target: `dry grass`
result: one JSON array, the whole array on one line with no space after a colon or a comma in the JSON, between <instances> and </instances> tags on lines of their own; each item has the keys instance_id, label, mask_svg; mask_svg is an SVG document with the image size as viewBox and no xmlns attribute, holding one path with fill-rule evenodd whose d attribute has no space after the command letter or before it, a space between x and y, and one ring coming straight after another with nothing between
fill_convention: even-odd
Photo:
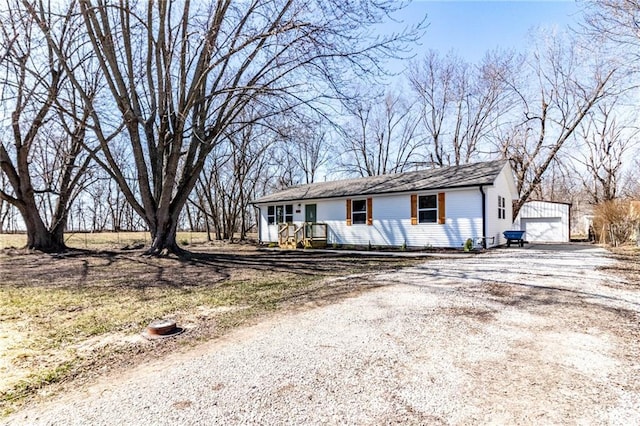
<instances>
[{"instance_id":1,"label":"dry grass","mask_svg":"<svg viewBox=\"0 0 640 426\"><path fill-rule=\"evenodd\" d=\"M156 357L184 346L219 336L240 325L254 322L265 315L285 309L296 309L341 298L363 289L346 280L337 279L326 281L327 277L395 268L411 264L417 260L349 256L303 252L288 253L259 251L246 245L199 245L193 259L186 261L170 258L150 258L141 256L141 251L74 251L58 256L7 249L0 254L0 415L7 414L38 395L45 396L89 380L109 370L127 367L152 356ZM140 335L150 321L159 318L173 318L186 332L174 338L150 341ZM91 247L119 245L109 235L87 234L92 236ZM131 244L139 235L134 235L119 243Z\"/></svg>"},{"instance_id":2,"label":"dry grass","mask_svg":"<svg viewBox=\"0 0 640 426\"><path fill-rule=\"evenodd\" d=\"M631 287L640 288L640 248L636 245L622 245L624 246L612 247L609 248L614 258L620 261L620 262L612 266L601 268L620 275L624 277L627 282L624 286Z\"/></svg>"},{"instance_id":3,"label":"dry grass","mask_svg":"<svg viewBox=\"0 0 640 426\"><path fill-rule=\"evenodd\" d=\"M135 246L140 244L147 245L150 243L150 236L148 232L123 232L87 233L82 232L76 233L71 232L65 234L65 242L69 247L81 249L102 250L114 249L129 246ZM205 232L177 232L177 241L183 246L203 244L207 242ZM26 234L0 234L0 249L25 247L26 243Z\"/></svg>"}]
</instances>

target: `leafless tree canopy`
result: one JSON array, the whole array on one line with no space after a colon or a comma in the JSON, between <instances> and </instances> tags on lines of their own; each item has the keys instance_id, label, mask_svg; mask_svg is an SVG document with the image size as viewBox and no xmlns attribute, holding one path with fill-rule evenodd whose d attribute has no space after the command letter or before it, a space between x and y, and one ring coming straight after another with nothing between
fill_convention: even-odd
<instances>
[{"instance_id":1,"label":"leafless tree canopy","mask_svg":"<svg viewBox=\"0 0 640 426\"><path fill-rule=\"evenodd\" d=\"M394 54L415 35L411 32L374 40L368 34L368 25L377 23L396 7L396 2L346 2L335 0L277 0L193 2L187 0L166 2L79 0L77 9L78 36L91 46L112 102L94 105L90 124L100 144L101 154L97 159L110 173L133 208L146 222L154 239L150 254L165 250L180 253L175 237L178 218L213 149L230 135L229 129L243 130L246 108L259 106L264 118L304 105L312 105L322 99L342 96L350 78L369 76L377 70L380 58ZM124 130L130 145L127 153L135 164L136 182L126 180L110 143L120 129ZM52 49L63 63L66 58L50 25L43 19L45 6L24 0L25 7L39 23ZM75 70L67 66L64 70L87 102L92 95L84 90Z\"/></svg>"},{"instance_id":2,"label":"leafless tree canopy","mask_svg":"<svg viewBox=\"0 0 640 426\"><path fill-rule=\"evenodd\" d=\"M616 103L620 98L615 98L609 103L602 103L592 110L579 128L579 148L574 156L575 160L587 173L577 173L589 198L591 203L595 204L616 199L619 195L620 187L623 177L623 167L624 161L638 144L639 129L635 125L635 115L615 115Z\"/></svg>"},{"instance_id":3,"label":"leafless tree canopy","mask_svg":"<svg viewBox=\"0 0 640 426\"><path fill-rule=\"evenodd\" d=\"M630 65L633 70L638 71L637 63L640 58L640 2L636 0L591 0L585 2L585 18L581 28L595 41L609 41L608 48L613 48L616 55L620 57L622 63Z\"/></svg>"},{"instance_id":4,"label":"leafless tree canopy","mask_svg":"<svg viewBox=\"0 0 640 426\"><path fill-rule=\"evenodd\" d=\"M368 97L361 99L351 99L344 103L347 122L341 127L340 142L339 147L342 154L338 162L340 168L344 170L360 176L372 176L405 171L417 164L424 165L421 153L421 141L417 133L418 119L414 105L401 96L393 93L387 93L374 98Z\"/></svg>"},{"instance_id":5,"label":"leafless tree canopy","mask_svg":"<svg viewBox=\"0 0 640 426\"><path fill-rule=\"evenodd\" d=\"M494 132L498 129L506 114L510 112L513 103L507 82L519 66L517 55L510 52L489 52L477 66L467 63L453 54L443 56L435 51L429 51L422 60L413 63L407 76L420 113L420 127L423 131L429 163L435 166L456 165L468 163L479 158L481 153L487 153L486 144Z\"/></svg>"},{"instance_id":6,"label":"leafless tree canopy","mask_svg":"<svg viewBox=\"0 0 640 426\"><path fill-rule=\"evenodd\" d=\"M520 119L502 133L500 140L500 148L506 158L510 159L516 175L520 198L515 207L516 213L541 183L544 175L566 142L575 136L576 130L595 105L611 93L617 69L608 62L601 64L594 63L591 67L585 66L588 61L588 55L584 55L572 41L558 37L540 37L540 43L515 79L507 82L519 100L517 108L521 113Z\"/></svg>"},{"instance_id":7,"label":"leafless tree canopy","mask_svg":"<svg viewBox=\"0 0 640 426\"><path fill-rule=\"evenodd\" d=\"M475 64L428 48L408 63L408 73L381 81L386 58L399 57L422 32L421 24L402 33L379 37L373 27L386 21L403 3L387 0L280 0L218 1L81 0L11 0L0 8L0 90L2 113L0 131L0 231L15 221L17 209L27 229L30 248L64 250L63 229L147 229L153 238L148 254L183 253L174 238L179 227L206 230L213 239L245 238L255 223L250 203L255 197L287 186L347 176L369 176L428 167L439 167L501 157L511 160L520 194L516 210L530 198L602 201L637 192L637 176L626 160L638 150L633 105L638 72L640 2L623 0L585 2L585 19L580 31L588 35L588 43L555 32L534 33L529 52L491 51Z\"/></svg>"},{"instance_id":8,"label":"leafless tree canopy","mask_svg":"<svg viewBox=\"0 0 640 426\"><path fill-rule=\"evenodd\" d=\"M62 65L59 59L44 41L44 37L31 15L21 12L19 1L11 1L6 12L2 14L0 22L0 51L4 52L0 59L1 97L4 120L0 126L0 167L7 184L0 188L0 199L16 207L21 215L27 231L29 248L47 251L59 251L65 248L63 234L72 202L87 182L85 175L90 158L85 149L86 127L89 111L89 104L78 97L76 92L62 71ZM56 35L56 40L61 51L67 51L72 46L72 35L63 27ZM95 78L84 78L82 87L89 92L86 101L91 101L91 88L95 88ZM43 13L39 19L43 24L52 25L52 16ZM82 70L82 63L68 62L69 66Z\"/></svg>"}]
</instances>

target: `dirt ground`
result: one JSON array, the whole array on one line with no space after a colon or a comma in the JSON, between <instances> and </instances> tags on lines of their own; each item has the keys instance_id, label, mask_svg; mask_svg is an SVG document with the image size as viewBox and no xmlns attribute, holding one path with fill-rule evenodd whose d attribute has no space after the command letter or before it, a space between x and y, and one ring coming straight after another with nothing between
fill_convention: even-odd
<instances>
[{"instance_id":1,"label":"dirt ground","mask_svg":"<svg viewBox=\"0 0 640 426\"><path fill-rule=\"evenodd\" d=\"M357 254L260 250L249 244L200 245L189 260L144 257L139 250L74 250L58 255L27 253L17 249L5 249L0 252L0 415L15 410L36 396L45 397L91 382L100 376L124 369L225 334L236 327L254 323L281 310L302 309L332 302L369 287L338 280L327 286L322 279L349 274L370 274L372 269L392 269L413 264L418 260ZM159 318L174 319L184 331L179 338L149 341L140 334L150 321Z\"/></svg>"},{"instance_id":2,"label":"dirt ground","mask_svg":"<svg viewBox=\"0 0 640 426\"><path fill-rule=\"evenodd\" d=\"M640 293L636 257L615 261L607 251L589 245L547 246L495 250L476 256L432 260L414 267L374 275L330 278L368 286L372 290L330 304L281 314L183 353L147 363L120 375L105 376L95 384L8 417L9 424L110 424L128 422L163 425L180 424L345 424L640 424Z\"/></svg>"}]
</instances>

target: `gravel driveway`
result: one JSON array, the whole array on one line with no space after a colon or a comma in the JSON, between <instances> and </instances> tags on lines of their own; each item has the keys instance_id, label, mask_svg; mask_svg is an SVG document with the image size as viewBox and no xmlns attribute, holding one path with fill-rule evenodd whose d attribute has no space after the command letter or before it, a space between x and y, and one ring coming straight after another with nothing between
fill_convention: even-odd
<instances>
[{"instance_id":1,"label":"gravel driveway","mask_svg":"<svg viewBox=\"0 0 640 426\"><path fill-rule=\"evenodd\" d=\"M595 270L612 262L603 250L589 246L532 246L527 249L502 249L476 256L428 260L423 266L367 277L386 285L332 305L282 315L255 326L243 329L187 353L174 355L136 369L123 376L106 378L94 385L5 419L11 424L107 425L124 424L169 425L222 424L475 424L480 423L517 424L585 423L640 424L640 288Z\"/></svg>"}]
</instances>

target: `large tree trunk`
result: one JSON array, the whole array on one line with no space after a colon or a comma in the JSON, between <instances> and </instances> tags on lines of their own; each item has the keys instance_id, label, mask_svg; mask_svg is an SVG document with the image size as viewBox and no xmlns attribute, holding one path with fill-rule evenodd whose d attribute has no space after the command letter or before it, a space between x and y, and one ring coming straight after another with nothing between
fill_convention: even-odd
<instances>
[{"instance_id":1,"label":"large tree trunk","mask_svg":"<svg viewBox=\"0 0 640 426\"><path fill-rule=\"evenodd\" d=\"M48 253L56 253L65 251L67 248L64 241L64 226L61 222L50 231L41 218L34 203L33 205L26 205L21 209L25 223L27 234L27 248L31 250L36 250Z\"/></svg>"},{"instance_id":2,"label":"large tree trunk","mask_svg":"<svg viewBox=\"0 0 640 426\"><path fill-rule=\"evenodd\" d=\"M176 236L179 217L182 210L187 200L187 196L177 195L173 202L167 206L161 207L147 217L147 223L149 227L151 235L151 245L145 254L153 256L174 254L179 257L185 257L189 255L188 251L178 246Z\"/></svg>"},{"instance_id":3,"label":"large tree trunk","mask_svg":"<svg viewBox=\"0 0 640 426\"><path fill-rule=\"evenodd\" d=\"M152 240L151 245L145 254L154 256L159 255L165 255L174 254L180 257L185 257L188 253L187 251L178 246L176 239L176 229L175 225L169 225L169 228L159 231L152 235Z\"/></svg>"}]
</instances>

